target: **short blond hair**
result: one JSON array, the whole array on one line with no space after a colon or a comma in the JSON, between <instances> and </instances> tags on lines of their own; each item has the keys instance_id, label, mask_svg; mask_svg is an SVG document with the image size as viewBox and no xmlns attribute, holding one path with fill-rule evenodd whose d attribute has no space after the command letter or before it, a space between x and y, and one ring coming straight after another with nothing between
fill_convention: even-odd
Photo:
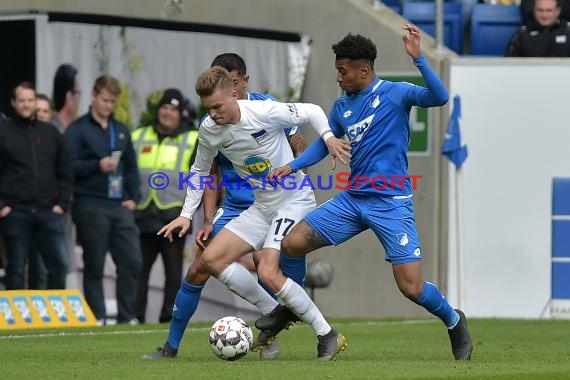
<instances>
[{"instance_id":1,"label":"short blond hair","mask_svg":"<svg viewBox=\"0 0 570 380\"><path fill-rule=\"evenodd\" d=\"M199 77L196 82L195 89L198 96L203 97L210 96L217 89L233 89L234 85L232 80L231 75L226 69L220 66L213 66L207 70L202 73Z\"/></svg>"},{"instance_id":2,"label":"short blond hair","mask_svg":"<svg viewBox=\"0 0 570 380\"><path fill-rule=\"evenodd\" d=\"M94 94L98 96L103 89L108 91L111 94L118 97L121 91L120 83L115 77L108 75L102 75L97 78L94 84L93 89Z\"/></svg>"}]
</instances>

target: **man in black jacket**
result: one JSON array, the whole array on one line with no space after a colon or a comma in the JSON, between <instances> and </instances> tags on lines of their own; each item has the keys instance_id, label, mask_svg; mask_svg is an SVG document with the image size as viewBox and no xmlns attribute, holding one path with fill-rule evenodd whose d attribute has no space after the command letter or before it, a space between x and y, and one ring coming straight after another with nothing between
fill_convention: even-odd
<instances>
[{"instance_id":1,"label":"man in black jacket","mask_svg":"<svg viewBox=\"0 0 570 380\"><path fill-rule=\"evenodd\" d=\"M6 248L6 289L21 289L25 287L24 269L32 243L39 248L48 271L48 289L64 289L65 285L68 263L65 241L63 213L69 206L72 189L72 172L64 139L53 125L35 119L35 89L30 82L22 82L14 88L11 103L16 115L3 123L0 127L0 232L3 236Z\"/></svg>"},{"instance_id":2,"label":"man in black jacket","mask_svg":"<svg viewBox=\"0 0 570 380\"><path fill-rule=\"evenodd\" d=\"M125 125L116 121L112 116L112 111L120 91L119 81L111 76L103 75L96 79L91 95L92 101L89 112L72 123L65 132L75 177L75 184L72 215L83 250L84 271L83 282L85 298L101 325L106 322L105 298L103 288L103 275L106 254L108 250L117 268L117 283L116 290L118 310L117 322L135 324L135 297L138 284L138 278L142 262L139 243L139 232L134 219L134 211L141 198L138 168L129 131Z\"/></svg>"},{"instance_id":3,"label":"man in black jacket","mask_svg":"<svg viewBox=\"0 0 570 380\"><path fill-rule=\"evenodd\" d=\"M570 57L570 26L565 20L560 19L561 9L561 0L534 0L534 22L528 25L523 25L519 31L514 34L506 50L505 56L510 57Z\"/></svg>"}]
</instances>

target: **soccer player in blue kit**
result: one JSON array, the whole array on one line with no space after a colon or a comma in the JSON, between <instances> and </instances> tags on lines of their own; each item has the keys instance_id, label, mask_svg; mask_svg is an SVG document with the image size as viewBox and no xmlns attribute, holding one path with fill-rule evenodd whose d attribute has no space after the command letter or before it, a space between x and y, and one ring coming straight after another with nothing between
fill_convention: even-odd
<instances>
[{"instance_id":1,"label":"soccer player in blue kit","mask_svg":"<svg viewBox=\"0 0 570 380\"><path fill-rule=\"evenodd\" d=\"M458 360L469 360L473 349L464 313L451 307L435 284L422 280L420 243L415 225L411 186L407 173L407 150L410 136L409 115L412 106L431 107L445 105L449 97L443 83L432 70L420 50L420 30L412 24L406 24L403 38L405 50L421 73L428 88L406 83L385 81L377 77L373 65L377 54L376 47L369 38L350 34L332 47L336 56L337 82L346 95L336 100L329 115L329 124L336 137L347 136L351 144L351 188L343 191L305 216L282 241L281 254L291 259L301 257L321 247L339 244L370 228L376 235L386 251L386 261L392 264L394 277L400 291L408 298L442 320L448 330L454 357ZM326 156L327 150L322 141L315 141L303 154L286 165L274 170L269 177L279 179L318 162ZM278 333L291 322L286 307L280 307L256 320L256 325L262 332L257 342ZM391 178L407 178L402 184L386 183Z\"/></svg>"}]
</instances>

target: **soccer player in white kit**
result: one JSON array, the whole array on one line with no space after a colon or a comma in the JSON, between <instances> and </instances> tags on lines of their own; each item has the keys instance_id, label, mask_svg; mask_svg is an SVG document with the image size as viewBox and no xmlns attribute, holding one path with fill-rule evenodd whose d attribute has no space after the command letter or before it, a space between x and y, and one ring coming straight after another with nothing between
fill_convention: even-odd
<instances>
[{"instance_id":1,"label":"soccer player in white kit","mask_svg":"<svg viewBox=\"0 0 570 380\"><path fill-rule=\"evenodd\" d=\"M315 129L324 141L333 160L337 158L346 164L346 158L350 157L350 147L348 142L336 138L330 130L326 116L320 106L306 103L287 103L238 100L229 71L216 66L205 71L196 81L196 91L209 115L201 122L199 142L183 209L180 216L161 229L158 234L171 239L173 231L179 228L180 237L187 232L192 218L201 200L204 186L214 159L219 151L229 159L240 177L245 179L253 189L256 199L253 205L225 226L210 243L200 257L205 268L233 292L252 303L264 314L271 313L279 304L258 283L245 268L235 263L238 258L254 250L262 251L257 275L297 317L311 326L318 337L317 358L321 360L334 360L337 353L347 347L345 336L333 330L302 287L283 275L279 268L279 253L281 240L316 204L312 190L306 188L286 190L278 186L274 188L266 179L272 168L284 165L293 159L293 155L282 129L308 123ZM296 183L302 183L305 174L299 171L295 176Z\"/></svg>"}]
</instances>

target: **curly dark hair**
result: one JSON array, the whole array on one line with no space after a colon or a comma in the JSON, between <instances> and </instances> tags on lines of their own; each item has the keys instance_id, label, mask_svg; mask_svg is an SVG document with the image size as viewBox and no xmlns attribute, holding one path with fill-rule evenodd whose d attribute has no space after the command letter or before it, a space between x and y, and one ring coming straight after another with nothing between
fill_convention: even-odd
<instances>
[{"instance_id":1,"label":"curly dark hair","mask_svg":"<svg viewBox=\"0 0 570 380\"><path fill-rule=\"evenodd\" d=\"M375 45L369 38L359 35L348 34L340 41L332 46L333 51L336 55L336 59L340 59L347 58L353 60L363 59L369 61L373 64L377 56L377 50Z\"/></svg>"}]
</instances>

